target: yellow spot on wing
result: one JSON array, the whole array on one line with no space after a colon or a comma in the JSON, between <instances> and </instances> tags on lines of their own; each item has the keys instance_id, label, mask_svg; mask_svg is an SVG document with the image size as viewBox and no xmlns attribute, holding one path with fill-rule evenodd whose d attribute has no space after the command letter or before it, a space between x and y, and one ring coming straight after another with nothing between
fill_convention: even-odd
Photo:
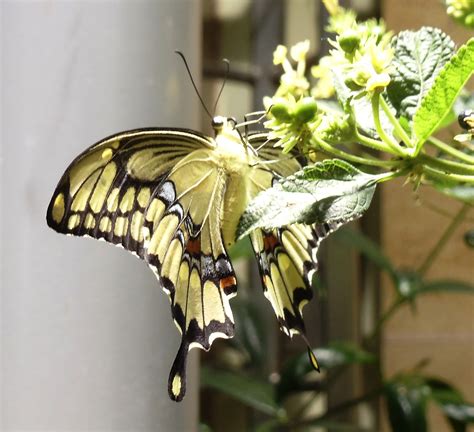
<instances>
[{"instance_id":1,"label":"yellow spot on wing","mask_svg":"<svg viewBox=\"0 0 474 432\"><path fill-rule=\"evenodd\" d=\"M186 310L186 328L188 327L191 320L195 319L199 328L202 329L204 325L202 308L201 293L201 288L202 290L200 275L196 268L193 268L190 276L189 285L189 291Z\"/></svg>"},{"instance_id":2,"label":"yellow spot on wing","mask_svg":"<svg viewBox=\"0 0 474 432\"><path fill-rule=\"evenodd\" d=\"M176 290L174 298L174 304L179 306L185 315L186 309L186 300L188 291L189 277L189 267L187 261L182 261L179 270L179 274L176 286ZM178 326L181 332L183 330Z\"/></svg>"},{"instance_id":3,"label":"yellow spot on wing","mask_svg":"<svg viewBox=\"0 0 474 432\"><path fill-rule=\"evenodd\" d=\"M53 204L52 213L52 217L55 222L59 224L62 220L65 212L65 202L63 193L59 193L56 197Z\"/></svg>"},{"instance_id":4,"label":"yellow spot on wing","mask_svg":"<svg viewBox=\"0 0 474 432\"><path fill-rule=\"evenodd\" d=\"M115 221L114 230L114 234L117 236L121 237L125 236L127 231L128 225L128 219L124 217L117 217Z\"/></svg>"},{"instance_id":5,"label":"yellow spot on wing","mask_svg":"<svg viewBox=\"0 0 474 432\"><path fill-rule=\"evenodd\" d=\"M84 183L77 191L75 195L70 209L74 212L80 211L84 211L85 209L93 188L100 173L97 171L88 178Z\"/></svg>"},{"instance_id":6,"label":"yellow spot on wing","mask_svg":"<svg viewBox=\"0 0 474 432\"><path fill-rule=\"evenodd\" d=\"M150 188L146 187L143 187L139 192L137 198L138 203L140 206L140 207L144 208L147 206L150 199Z\"/></svg>"},{"instance_id":7,"label":"yellow spot on wing","mask_svg":"<svg viewBox=\"0 0 474 432\"><path fill-rule=\"evenodd\" d=\"M161 270L161 275L168 278L175 286L176 284L180 267L180 263L183 252L181 242L176 238L171 241L171 242L163 262Z\"/></svg>"},{"instance_id":8,"label":"yellow spot on wing","mask_svg":"<svg viewBox=\"0 0 474 432\"><path fill-rule=\"evenodd\" d=\"M96 222L94 216L90 213L89 212L86 216L84 223L85 228L90 229L94 228Z\"/></svg>"},{"instance_id":9,"label":"yellow spot on wing","mask_svg":"<svg viewBox=\"0 0 474 432\"><path fill-rule=\"evenodd\" d=\"M289 256L290 256L301 275L304 271L304 262L307 261L312 261L312 260L308 252L297 240L289 231L285 230L282 235L282 243Z\"/></svg>"},{"instance_id":10,"label":"yellow spot on wing","mask_svg":"<svg viewBox=\"0 0 474 432\"><path fill-rule=\"evenodd\" d=\"M143 241L143 236L142 229L144 218L143 213L139 211L135 211L132 218L130 230L130 233L132 237L135 241L139 242Z\"/></svg>"},{"instance_id":11,"label":"yellow spot on wing","mask_svg":"<svg viewBox=\"0 0 474 432\"><path fill-rule=\"evenodd\" d=\"M106 148L108 149L103 150L102 155L102 159L106 160L110 160L112 157L113 153L111 149L110 148Z\"/></svg>"},{"instance_id":12,"label":"yellow spot on wing","mask_svg":"<svg viewBox=\"0 0 474 432\"><path fill-rule=\"evenodd\" d=\"M135 193L135 188L130 186L122 198L121 202L119 207L122 213L125 213L129 211L133 208Z\"/></svg>"},{"instance_id":13,"label":"yellow spot on wing","mask_svg":"<svg viewBox=\"0 0 474 432\"><path fill-rule=\"evenodd\" d=\"M301 274L293 263L290 259L289 256L284 253L278 253L278 265L286 287L291 287L292 291L297 288L301 288L305 289L306 287ZM294 300L292 295L292 301Z\"/></svg>"},{"instance_id":14,"label":"yellow spot on wing","mask_svg":"<svg viewBox=\"0 0 474 432\"><path fill-rule=\"evenodd\" d=\"M99 224L99 230L102 232L110 232L112 227L112 223L110 218L105 216L106 217L102 217Z\"/></svg>"},{"instance_id":15,"label":"yellow spot on wing","mask_svg":"<svg viewBox=\"0 0 474 432\"><path fill-rule=\"evenodd\" d=\"M280 272L278 268L275 263L271 263L270 268L270 274L274 285L275 293L278 302L281 308L282 316L284 316L283 313L285 307L289 312L293 312L292 304L286 290L285 284L283 280Z\"/></svg>"},{"instance_id":16,"label":"yellow spot on wing","mask_svg":"<svg viewBox=\"0 0 474 432\"><path fill-rule=\"evenodd\" d=\"M181 378L179 375L175 375L173 379L171 388L172 392L175 397L178 397L181 391L181 384L182 386Z\"/></svg>"},{"instance_id":17,"label":"yellow spot on wing","mask_svg":"<svg viewBox=\"0 0 474 432\"><path fill-rule=\"evenodd\" d=\"M169 214L163 218L158 226L155 230L149 244L148 251L151 254L158 255L158 258L161 264L178 225L179 221L178 217L172 214Z\"/></svg>"},{"instance_id":18,"label":"yellow spot on wing","mask_svg":"<svg viewBox=\"0 0 474 432\"><path fill-rule=\"evenodd\" d=\"M318 361L315 355L308 345L308 354L311 364L316 371L320 372L320 369Z\"/></svg>"},{"instance_id":19,"label":"yellow spot on wing","mask_svg":"<svg viewBox=\"0 0 474 432\"><path fill-rule=\"evenodd\" d=\"M97 183L90 199L90 207L94 213L98 213L102 208L104 204L105 198L113 181L115 177L116 171L116 167L115 163L109 163L104 169ZM110 149L107 150L111 151Z\"/></svg>"},{"instance_id":20,"label":"yellow spot on wing","mask_svg":"<svg viewBox=\"0 0 474 432\"><path fill-rule=\"evenodd\" d=\"M208 326L212 319L221 322L225 322L225 315L218 287L211 281L207 280L204 284L203 289L203 298L205 321L205 325Z\"/></svg>"},{"instance_id":21,"label":"yellow spot on wing","mask_svg":"<svg viewBox=\"0 0 474 432\"><path fill-rule=\"evenodd\" d=\"M68 222L68 229L71 230L75 228L79 225L80 221L80 215L76 214L74 214L70 216Z\"/></svg>"},{"instance_id":22,"label":"yellow spot on wing","mask_svg":"<svg viewBox=\"0 0 474 432\"><path fill-rule=\"evenodd\" d=\"M110 193L108 198L107 201L107 207L108 211L113 212L117 211L118 204L118 200L119 188L114 188Z\"/></svg>"},{"instance_id":23,"label":"yellow spot on wing","mask_svg":"<svg viewBox=\"0 0 474 432\"><path fill-rule=\"evenodd\" d=\"M99 173L99 169L107 163L111 158L113 154L107 154L103 158L103 151L97 150L87 154L76 163L74 164L69 173L70 183L70 193L74 196L76 192L80 187L85 178L88 178L93 172L97 171L97 175Z\"/></svg>"},{"instance_id":24,"label":"yellow spot on wing","mask_svg":"<svg viewBox=\"0 0 474 432\"><path fill-rule=\"evenodd\" d=\"M160 220L162 216L165 209L165 205L160 199L156 198L154 198L148 208L146 212L146 220L150 222L155 221L155 224Z\"/></svg>"}]
</instances>

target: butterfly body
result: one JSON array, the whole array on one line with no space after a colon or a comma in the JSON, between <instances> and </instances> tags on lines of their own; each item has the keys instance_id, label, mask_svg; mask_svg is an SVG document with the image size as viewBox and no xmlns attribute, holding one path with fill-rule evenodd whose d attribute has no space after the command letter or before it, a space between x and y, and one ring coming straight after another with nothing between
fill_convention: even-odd
<instances>
[{"instance_id":1,"label":"butterfly body","mask_svg":"<svg viewBox=\"0 0 474 432\"><path fill-rule=\"evenodd\" d=\"M181 343L170 373L168 390L172 399L181 400L185 393L186 361L188 350L196 346L207 351L215 339L233 337L234 323L229 300L236 294L237 280L227 250L234 242L239 219L252 198L272 185L276 179L290 175L301 167L295 159L279 160L280 152L269 143L264 133L250 135L243 139L231 118L216 117L213 122L215 138L188 129L156 128L140 129L119 133L98 142L79 155L68 167L57 185L47 211L47 224L60 233L91 237L121 246L145 261L153 271L170 300L172 316L181 334ZM311 274L316 269L315 252L320 240L336 227L327 225L312 226L296 225L273 230L258 230L252 233L251 238L259 266L264 293L272 305L282 330L290 336L305 333L301 309L311 298Z\"/></svg>"}]
</instances>

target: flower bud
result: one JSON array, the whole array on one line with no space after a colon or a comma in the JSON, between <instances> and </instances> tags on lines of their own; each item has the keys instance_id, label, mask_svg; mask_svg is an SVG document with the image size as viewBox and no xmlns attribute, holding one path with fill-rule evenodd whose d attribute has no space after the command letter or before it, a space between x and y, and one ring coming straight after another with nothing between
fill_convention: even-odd
<instances>
[{"instance_id":1,"label":"flower bud","mask_svg":"<svg viewBox=\"0 0 474 432\"><path fill-rule=\"evenodd\" d=\"M294 116L297 121L301 123L305 123L313 120L316 114L317 110L317 104L315 100L311 97L304 97L297 102L294 111Z\"/></svg>"},{"instance_id":2,"label":"flower bud","mask_svg":"<svg viewBox=\"0 0 474 432\"><path fill-rule=\"evenodd\" d=\"M287 103L283 102L277 102L272 105L270 109L270 112L276 120L280 122L287 123L291 122L292 117L291 116L288 109Z\"/></svg>"},{"instance_id":3,"label":"flower bud","mask_svg":"<svg viewBox=\"0 0 474 432\"><path fill-rule=\"evenodd\" d=\"M339 36L338 41L339 45L343 51L351 55L359 46L360 41L360 37L357 31L353 29L346 30Z\"/></svg>"}]
</instances>

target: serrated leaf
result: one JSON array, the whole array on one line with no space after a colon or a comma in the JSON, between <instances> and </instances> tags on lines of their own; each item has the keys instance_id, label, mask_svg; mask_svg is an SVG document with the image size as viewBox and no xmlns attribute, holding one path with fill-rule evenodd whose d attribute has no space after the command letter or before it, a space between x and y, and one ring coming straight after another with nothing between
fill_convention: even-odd
<instances>
[{"instance_id":1,"label":"serrated leaf","mask_svg":"<svg viewBox=\"0 0 474 432\"><path fill-rule=\"evenodd\" d=\"M388 98L397 112L397 116L403 116L411 120L421 103L422 99L432 86L435 79L443 67L447 63L454 53L454 43L448 35L438 29L430 27L423 27L416 32L410 31L404 31L398 34L393 40L392 45L394 49L394 58L392 62L393 70L390 74L392 80L387 88Z\"/></svg>"},{"instance_id":2,"label":"serrated leaf","mask_svg":"<svg viewBox=\"0 0 474 432\"><path fill-rule=\"evenodd\" d=\"M238 239L257 228L275 228L296 223L304 223L308 224L317 223L347 222L360 216L366 211L370 204L377 181L383 178L386 174L374 175L363 173L345 161L335 159L331 159L316 163L312 167L307 167L291 176L279 182L253 199L242 216L237 231Z\"/></svg>"},{"instance_id":3,"label":"serrated leaf","mask_svg":"<svg viewBox=\"0 0 474 432\"><path fill-rule=\"evenodd\" d=\"M278 415L281 410L276 403L273 394L273 388L270 383L258 379L254 377L249 377L239 373L208 368L209 367L201 367L201 386L215 389L230 396L246 405L254 408L259 411L269 415Z\"/></svg>"},{"instance_id":4,"label":"serrated leaf","mask_svg":"<svg viewBox=\"0 0 474 432\"><path fill-rule=\"evenodd\" d=\"M444 67L439 73L433 85L423 99L413 119L413 127L416 137L416 151L419 151L429 136L436 130L451 108L460 92L474 71L474 38L471 38L466 45L463 45Z\"/></svg>"}]
</instances>

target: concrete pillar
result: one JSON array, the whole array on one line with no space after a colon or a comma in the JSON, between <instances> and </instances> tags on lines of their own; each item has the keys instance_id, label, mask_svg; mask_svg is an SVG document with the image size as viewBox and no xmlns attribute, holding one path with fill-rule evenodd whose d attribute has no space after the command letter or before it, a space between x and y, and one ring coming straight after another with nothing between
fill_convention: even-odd
<instances>
[{"instance_id":1,"label":"concrete pillar","mask_svg":"<svg viewBox=\"0 0 474 432\"><path fill-rule=\"evenodd\" d=\"M1 208L2 368L2 430L83 431L197 431L197 356L192 352L189 364L187 397L180 405L169 400L167 393L168 372L179 345L179 334L171 319L169 302L146 265L122 250L101 242L58 235L47 227L45 220L46 207L57 182L69 162L82 150L107 135L127 129L148 126L180 126L199 129L200 109L180 59L174 53L174 48L183 50L195 75L199 79L201 30L200 2L192 0L161 0L139 1L117 0L113 1L1 1L2 79Z\"/></svg>"}]
</instances>

